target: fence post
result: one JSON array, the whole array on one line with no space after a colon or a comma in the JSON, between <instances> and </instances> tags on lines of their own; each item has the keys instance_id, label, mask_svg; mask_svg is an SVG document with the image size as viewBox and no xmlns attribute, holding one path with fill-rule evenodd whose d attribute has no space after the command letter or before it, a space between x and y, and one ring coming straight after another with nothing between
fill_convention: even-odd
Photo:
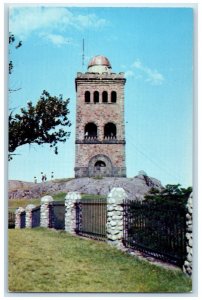
<instances>
[{"instance_id":1,"label":"fence post","mask_svg":"<svg viewBox=\"0 0 202 300\"><path fill-rule=\"evenodd\" d=\"M41 198L41 202L40 219L40 226L43 227L47 228L49 227L50 211L49 207L52 202L53 202L53 198L51 196L47 195Z\"/></svg>"},{"instance_id":2,"label":"fence post","mask_svg":"<svg viewBox=\"0 0 202 300\"><path fill-rule=\"evenodd\" d=\"M25 209L21 207L20 206L17 210L16 208L15 217L15 227L16 229L20 229L21 227L21 213L25 211Z\"/></svg>"},{"instance_id":3,"label":"fence post","mask_svg":"<svg viewBox=\"0 0 202 300\"><path fill-rule=\"evenodd\" d=\"M113 188L108 195L107 200L107 222L106 226L107 232L107 242L112 245L114 245L119 248L123 247L122 246L123 230L123 207L122 205L124 200L126 199L127 195L124 189L119 187L120 188Z\"/></svg>"},{"instance_id":4,"label":"fence post","mask_svg":"<svg viewBox=\"0 0 202 300\"><path fill-rule=\"evenodd\" d=\"M75 204L79 199L80 201L81 197L80 193L76 192L70 192L66 195L65 200L65 231L72 234L75 234L76 226L76 209Z\"/></svg>"},{"instance_id":5,"label":"fence post","mask_svg":"<svg viewBox=\"0 0 202 300\"><path fill-rule=\"evenodd\" d=\"M193 229L192 227L193 225L192 217L193 211L193 193L191 193L186 206L187 210L186 219L186 250L187 254L183 267L183 271L190 276L192 275L192 254L193 248L192 250L193 242L193 237L192 233Z\"/></svg>"},{"instance_id":6,"label":"fence post","mask_svg":"<svg viewBox=\"0 0 202 300\"><path fill-rule=\"evenodd\" d=\"M32 226L32 209L36 207L36 206L32 204L28 204L25 209L26 213L26 228L31 228Z\"/></svg>"}]
</instances>

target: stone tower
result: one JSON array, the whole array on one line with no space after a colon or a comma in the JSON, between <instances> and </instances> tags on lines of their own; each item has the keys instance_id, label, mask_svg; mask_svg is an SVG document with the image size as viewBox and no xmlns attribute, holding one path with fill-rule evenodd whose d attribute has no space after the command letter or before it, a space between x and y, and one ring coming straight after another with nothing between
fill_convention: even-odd
<instances>
[{"instance_id":1,"label":"stone tower","mask_svg":"<svg viewBox=\"0 0 202 300\"><path fill-rule=\"evenodd\" d=\"M124 87L126 80L123 73L113 73L111 69L111 65L108 59L103 56L96 56L88 63L88 69L86 73L78 73L75 81L77 102L76 103L76 142L75 177L94 177L98 176L109 177L126 177L125 156L125 137L124 114Z\"/></svg>"}]
</instances>

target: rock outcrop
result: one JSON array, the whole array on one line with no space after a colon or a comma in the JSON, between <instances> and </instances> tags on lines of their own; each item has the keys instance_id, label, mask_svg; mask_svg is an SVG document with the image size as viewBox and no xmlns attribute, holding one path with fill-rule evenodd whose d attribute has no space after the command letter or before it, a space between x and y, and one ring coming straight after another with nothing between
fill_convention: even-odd
<instances>
[{"instance_id":1,"label":"rock outcrop","mask_svg":"<svg viewBox=\"0 0 202 300\"><path fill-rule=\"evenodd\" d=\"M52 195L56 194L60 192L65 192L65 193L77 191L83 194L92 194L107 195L113 187L121 187L125 190L127 194L129 199L142 198L152 187L160 189L162 188L161 182L154 178L147 176L143 175L139 175L132 178L118 178L107 177L99 179L91 178L82 178L62 180L56 180L39 183L35 183L12 180L9 180L8 185L8 189L9 199L30 199L37 198L41 197L46 194Z\"/></svg>"}]
</instances>

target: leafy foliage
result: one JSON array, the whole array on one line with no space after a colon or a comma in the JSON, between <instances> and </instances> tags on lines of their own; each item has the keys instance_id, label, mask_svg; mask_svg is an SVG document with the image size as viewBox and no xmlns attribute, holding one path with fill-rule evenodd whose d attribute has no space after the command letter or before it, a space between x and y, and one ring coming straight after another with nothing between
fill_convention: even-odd
<instances>
[{"instance_id":1,"label":"leafy foliage","mask_svg":"<svg viewBox=\"0 0 202 300\"><path fill-rule=\"evenodd\" d=\"M192 187L184 188L182 188L180 184L173 185L169 184L168 184L161 190L155 189L157 188L152 188L149 192L145 197L145 200L148 201L164 202L175 203L182 203L182 204L186 203L188 198L192 191Z\"/></svg>"},{"instance_id":2,"label":"leafy foliage","mask_svg":"<svg viewBox=\"0 0 202 300\"><path fill-rule=\"evenodd\" d=\"M9 44L10 46L14 45L15 41L15 36L11 33L9 33ZM9 62L9 74L11 74L13 70L13 63L11 59ZM16 49L20 48L22 45L22 41L19 41L15 46Z\"/></svg>"},{"instance_id":3,"label":"leafy foliage","mask_svg":"<svg viewBox=\"0 0 202 300\"><path fill-rule=\"evenodd\" d=\"M59 97L51 96L48 92L44 90L40 98L34 107L31 101L27 103L27 107L20 109L21 113L13 115L13 112L10 113L9 118L9 159L12 159L12 154L16 149L18 147L27 144L31 144L35 143L39 145L46 143L55 148L55 154L58 154L57 143L60 142L65 142L70 135L70 132L65 131L62 127L71 126L71 122L68 120L67 115L69 111L67 107L70 99L64 100L61 94Z\"/></svg>"}]
</instances>

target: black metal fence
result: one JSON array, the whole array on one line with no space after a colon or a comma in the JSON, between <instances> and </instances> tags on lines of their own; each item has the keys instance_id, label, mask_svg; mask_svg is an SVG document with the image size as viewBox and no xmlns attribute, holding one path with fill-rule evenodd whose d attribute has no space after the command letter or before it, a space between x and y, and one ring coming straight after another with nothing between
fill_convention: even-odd
<instances>
[{"instance_id":1,"label":"black metal fence","mask_svg":"<svg viewBox=\"0 0 202 300\"><path fill-rule=\"evenodd\" d=\"M64 202L52 202L49 207L50 211L49 218L49 227L52 228L57 229L61 229L61 230L65 229L65 206Z\"/></svg>"},{"instance_id":2,"label":"black metal fence","mask_svg":"<svg viewBox=\"0 0 202 300\"><path fill-rule=\"evenodd\" d=\"M84 199L79 202L76 203L76 232L77 234L93 238L95 239L104 240L106 239L106 230L107 212L106 207L107 203L106 198L101 198L99 199Z\"/></svg>"},{"instance_id":3,"label":"black metal fence","mask_svg":"<svg viewBox=\"0 0 202 300\"><path fill-rule=\"evenodd\" d=\"M124 235L123 242L126 247L132 248L143 252L147 254L171 263L182 266L186 256L186 244L185 240L186 228L186 213L184 205L175 205L159 203L143 203L136 201L128 201L123 204L124 210Z\"/></svg>"},{"instance_id":4,"label":"black metal fence","mask_svg":"<svg viewBox=\"0 0 202 300\"><path fill-rule=\"evenodd\" d=\"M26 213L24 210L22 213L21 211L20 218L20 228L25 228L26 226Z\"/></svg>"},{"instance_id":5,"label":"black metal fence","mask_svg":"<svg viewBox=\"0 0 202 300\"><path fill-rule=\"evenodd\" d=\"M34 207L36 208L32 209L32 224L31 224L33 228L35 227L39 227L40 225L40 206L37 206L39 207Z\"/></svg>"},{"instance_id":6,"label":"black metal fence","mask_svg":"<svg viewBox=\"0 0 202 300\"><path fill-rule=\"evenodd\" d=\"M8 215L8 227L9 229L14 228L15 228L15 213L14 212L10 212L9 210Z\"/></svg>"}]
</instances>

